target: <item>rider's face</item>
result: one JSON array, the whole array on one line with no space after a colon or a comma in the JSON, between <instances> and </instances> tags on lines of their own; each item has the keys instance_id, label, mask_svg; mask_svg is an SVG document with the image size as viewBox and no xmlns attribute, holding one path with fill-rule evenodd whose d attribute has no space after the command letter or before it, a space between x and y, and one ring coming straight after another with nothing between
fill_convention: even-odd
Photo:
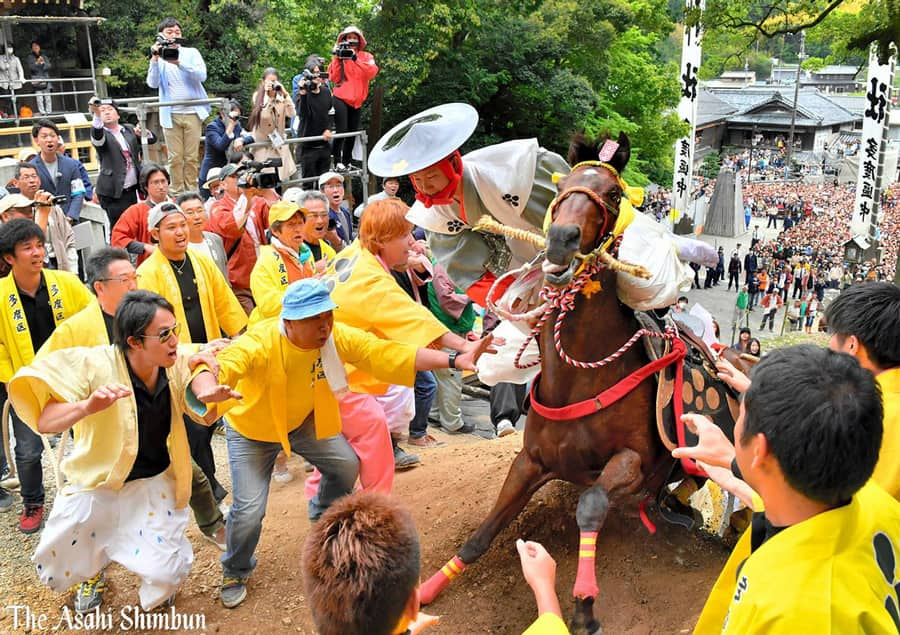
<instances>
[{"instance_id":1,"label":"rider's face","mask_svg":"<svg viewBox=\"0 0 900 635\"><path fill-rule=\"evenodd\" d=\"M410 177L417 189L427 195L432 196L440 192L448 186L450 181L444 172L436 165L432 165L422 170L412 173Z\"/></svg>"}]
</instances>

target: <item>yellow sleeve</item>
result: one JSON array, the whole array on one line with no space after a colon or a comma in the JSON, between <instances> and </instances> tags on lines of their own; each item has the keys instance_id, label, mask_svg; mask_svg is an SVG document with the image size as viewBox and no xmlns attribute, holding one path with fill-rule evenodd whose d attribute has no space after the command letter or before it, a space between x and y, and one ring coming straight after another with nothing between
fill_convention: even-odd
<instances>
[{"instance_id":1,"label":"yellow sleeve","mask_svg":"<svg viewBox=\"0 0 900 635\"><path fill-rule=\"evenodd\" d=\"M415 379L415 360L417 347L405 343L381 339L376 336L358 329L337 323L334 329L335 346L342 361L352 365L370 374L379 380L391 384L413 386Z\"/></svg>"},{"instance_id":2,"label":"yellow sleeve","mask_svg":"<svg viewBox=\"0 0 900 635\"><path fill-rule=\"evenodd\" d=\"M259 257L251 273L250 280L251 291L256 304L255 319L264 319L279 316L282 307L283 289L274 266L272 254L267 251Z\"/></svg>"},{"instance_id":3,"label":"yellow sleeve","mask_svg":"<svg viewBox=\"0 0 900 635\"><path fill-rule=\"evenodd\" d=\"M523 635L566 635L570 632L561 618L553 613L544 613L523 632Z\"/></svg>"},{"instance_id":4,"label":"yellow sleeve","mask_svg":"<svg viewBox=\"0 0 900 635\"><path fill-rule=\"evenodd\" d=\"M43 358L21 368L10 381L8 387L10 401L17 413L27 425L37 432L37 423L42 411L51 398L59 402L72 403L88 398L92 392L90 380L93 367L90 357L90 348L72 348L51 352ZM76 373L70 372L74 367L81 370Z\"/></svg>"},{"instance_id":5,"label":"yellow sleeve","mask_svg":"<svg viewBox=\"0 0 900 635\"><path fill-rule=\"evenodd\" d=\"M261 377L265 381L264 373L267 365L267 359L270 347L266 346L267 334L263 328L278 328L272 321L267 321L257 324L220 352L215 358L220 367L218 380L220 384L228 385L234 388L241 379L246 376Z\"/></svg>"}]
</instances>

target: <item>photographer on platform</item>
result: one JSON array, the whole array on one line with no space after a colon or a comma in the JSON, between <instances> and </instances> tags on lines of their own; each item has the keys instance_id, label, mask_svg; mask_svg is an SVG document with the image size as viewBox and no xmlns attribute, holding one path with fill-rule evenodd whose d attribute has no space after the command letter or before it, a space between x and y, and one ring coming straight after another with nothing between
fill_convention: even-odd
<instances>
[{"instance_id":1,"label":"photographer on platform","mask_svg":"<svg viewBox=\"0 0 900 635\"><path fill-rule=\"evenodd\" d=\"M174 18L169 16L160 22L156 41L150 49L151 55L146 81L148 87L158 89L160 102L165 102L208 99L203 85L207 75L207 68L199 50L183 45L181 24ZM210 110L206 105L160 107L159 113L168 149L172 191L176 195L192 189L198 181L199 164L198 152L202 131L202 122L209 116Z\"/></svg>"},{"instance_id":2,"label":"photographer on platform","mask_svg":"<svg viewBox=\"0 0 900 635\"><path fill-rule=\"evenodd\" d=\"M281 84L278 72L273 68L267 68L263 73L262 80L253 95L253 107L247 125L253 136L254 142L270 142L272 146L253 148L254 160L260 162L274 158L282 159L277 173L282 181L289 179L296 170L290 147L285 144L286 127L295 114L294 104L285 87Z\"/></svg>"},{"instance_id":3,"label":"photographer on platform","mask_svg":"<svg viewBox=\"0 0 900 635\"><path fill-rule=\"evenodd\" d=\"M371 53L365 51L367 43L360 30L353 26L348 26L339 34L328 70L329 77L333 84L336 132L342 133L359 129L361 107L367 96L370 82L377 74L379 69ZM334 140L332 152L336 171L340 172L354 168L351 162L355 138L340 138Z\"/></svg>"},{"instance_id":4,"label":"photographer on platform","mask_svg":"<svg viewBox=\"0 0 900 635\"><path fill-rule=\"evenodd\" d=\"M204 156L201 164L198 184L201 195L205 199L210 196L210 192L205 186L210 169L216 167L220 168L228 164L228 153L230 148L234 151L240 151L245 144L253 143L253 135L244 133L240 121L242 110L240 103L236 100L230 100L220 110L217 117L208 124L205 131Z\"/></svg>"},{"instance_id":5,"label":"photographer on platform","mask_svg":"<svg viewBox=\"0 0 900 635\"><path fill-rule=\"evenodd\" d=\"M301 137L316 136L324 136L323 140L307 142L299 145L298 157L303 177L317 177L329 170L331 155L330 143L335 125L335 110L331 91L327 84L328 73L322 71L322 59L315 54L307 58L306 66L298 81L298 93L296 103L296 111L300 119L299 132ZM303 182L303 189L315 189L315 181Z\"/></svg>"}]
</instances>

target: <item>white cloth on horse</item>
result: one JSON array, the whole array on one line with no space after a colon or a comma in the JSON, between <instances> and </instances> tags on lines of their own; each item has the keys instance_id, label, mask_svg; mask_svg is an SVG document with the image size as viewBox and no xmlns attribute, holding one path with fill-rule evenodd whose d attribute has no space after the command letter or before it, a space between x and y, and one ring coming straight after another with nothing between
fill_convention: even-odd
<instances>
[{"instance_id":1,"label":"white cloth on horse","mask_svg":"<svg viewBox=\"0 0 900 635\"><path fill-rule=\"evenodd\" d=\"M390 433L407 433L409 424L415 414L414 388L392 384L384 395L374 395L375 399L383 408Z\"/></svg>"},{"instance_id":2,"label":"white cloth on horse","mask_svg":"<svg viewBox=\"0 0 900 635\"><path fill-rule=\"evenodd\" d=\"M505 343L501 346L497 346L497 354L482 355L476 365L479 380L486 385L492 386L501 383L525 384L532 380L540 370L539 364L527 369L517 369L514 363L516 355L527 337L530 330L526 323L518 322L503 321L493 331L495 338L505 338ZM520 359L520 366L539 361L540 353L536 338L532 339L529 343Z\"/></svg>"},{"instance_id":3,"label":"white cloth on horse","mask_svg":"<svg viewBox=\"0 0 900 635\"><path fill-rule=\"evenodd\" d=\"M111 562L116 562L141 578L139 597L143 610L151 610L175 593L189 573L193 562L193 551L184 533L189 519L187 506L176 510L174 482L166 471L157 476L129 481L119 490L101 488L64 494L57 497L32 560L36 565L40 581L59 593L92 577Z\"/></svg>"},{"instance_id":4,"label":"white cloth on horse","mask_svg":"<svg viewBox=\"0 0 900 635\"><path fill-rule=\"evenodd\" d=\"M676 245L679 258L684 261L691 262L710 268L716 268L718 264L718 254L716 249L710 245L702 241L675 234L671 234Z\"/></svg>"},{"instance_id":5,"label":"white cloth on horse","mask_svg":"<svg viewBox=\"0 0 900 635\"><path fill-rule=\"evenodd\" d=\"M617 293L620 300L625 304L635 310L642 311L670 306L676 302L678 296L690 290L693 277L693 271L681 261L674 235L663 226L644 214L636 213L632 221L623 233L618 255L619 260L644 266L652 275L650 279L641 279L624 272L617 273Z\"/></svg>"}]
</instances>

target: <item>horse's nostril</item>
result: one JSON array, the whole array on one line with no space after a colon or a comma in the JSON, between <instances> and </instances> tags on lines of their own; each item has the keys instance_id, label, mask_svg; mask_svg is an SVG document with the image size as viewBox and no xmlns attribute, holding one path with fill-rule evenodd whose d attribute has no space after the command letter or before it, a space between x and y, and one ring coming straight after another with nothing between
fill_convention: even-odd
<instances>
[{"instance_id":1,"label":"horse's nostril","mask_svg":"<svg viewBox=\"0 0 900 635\"><path fill-rule=\"evenodd\" d=\"M549 229L547 243L547 258L552 262L556 264L566 264L571 261L573 254L579 249L581 238L581 231L579 225L552 225Z\"/></svg>"}]
</instances>

